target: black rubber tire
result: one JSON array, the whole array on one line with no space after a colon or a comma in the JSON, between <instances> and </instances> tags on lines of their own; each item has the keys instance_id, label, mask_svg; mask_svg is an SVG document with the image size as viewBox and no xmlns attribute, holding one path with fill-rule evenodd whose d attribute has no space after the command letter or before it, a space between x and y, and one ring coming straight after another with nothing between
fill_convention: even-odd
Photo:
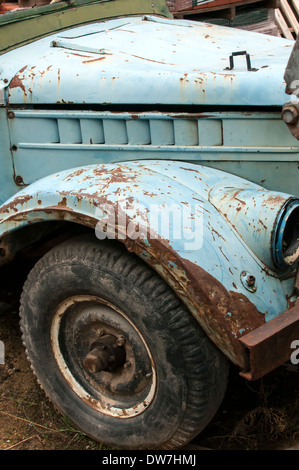
<instances>
[{"instance_id":1,"label":"black rubber tire","mask_svg":"<svg viewBox=\"0 0 299 470\"><path fill-rule=\"evenodd\" d=\"M226 359L208 339L192 316L165 282L149 266L114 242L97 240L92 236L83 236L71 240L56 247L39 260L29 275L23 289L20 312L23 340L28 358L42 388L56 407L80 429L93 439L107 445L124 449L169 449L178 448L186 444L205 428L221 404L227 386L228 365ZM76 295L86 295L97 296L125 313L146 343L154 361L156 390L148 406L139 414L126 419L101 413L75 393L58 366L50 336L54 314L61 302ZM68 333L60 326L61 333L68 345Z\"/></svg>"}]
</instances>

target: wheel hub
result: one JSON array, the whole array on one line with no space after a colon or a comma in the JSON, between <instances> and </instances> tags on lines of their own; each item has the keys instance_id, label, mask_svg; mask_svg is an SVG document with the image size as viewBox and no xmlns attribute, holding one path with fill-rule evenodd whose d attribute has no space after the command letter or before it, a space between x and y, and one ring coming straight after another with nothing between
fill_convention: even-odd
<instances>
[{"instance_id":1,"label":"wheel hub","mask_svg":"<svg viewBox=\"0 0 299 470\"><path fill-rule=\"evenodd\" d=\"M101 299L93 296L78 295L65 300L58 308L54 316L51 329L51 338L55 357L61 372L74 391L78 395L91 406L108 415L129 418L140 414L149 406L155 394L156 386L156 373L150 352L144 339L134 324L121 312Z\"/></svg>"},{"instance_id":2,"label":"wheel hub","mask_svg":"<svg viewBox=\"0 0 299 470\"><path fill-rule=\"evenodd\" d=\"M90 352L86 356L83 362L84 367L91 373L94 374L102 371L106 371L111 372L124 365L126 357L126 353L125 348L121 345L122 339L119 339L112 335L106 334L98 340L91 345Z\"/></svg>"}]
</instances>

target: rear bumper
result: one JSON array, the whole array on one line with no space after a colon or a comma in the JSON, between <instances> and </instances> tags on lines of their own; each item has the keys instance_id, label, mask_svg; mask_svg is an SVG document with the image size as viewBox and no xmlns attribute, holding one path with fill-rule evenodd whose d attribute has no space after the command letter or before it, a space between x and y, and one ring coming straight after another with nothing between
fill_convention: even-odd
<instances>
[{"instance_id":1,"label":"rear bumper","mask_svg":"<svg viewBox=\"0 0 299 470\"><path fill-rule=\"evenodd\" d=\"M299 304L298 299L294 307L249 333L238 339L246 349L248 354L248 370L241 371L240 375L249 380L254 380L258 379L290 360L291 355L293 351L291 345L294 340L299 340Z\"/></svg>"}]
</instances>

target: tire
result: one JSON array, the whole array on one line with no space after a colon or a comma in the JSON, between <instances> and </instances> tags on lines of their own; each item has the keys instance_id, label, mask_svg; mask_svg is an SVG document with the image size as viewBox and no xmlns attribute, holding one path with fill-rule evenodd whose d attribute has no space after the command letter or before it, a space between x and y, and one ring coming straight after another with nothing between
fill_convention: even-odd
<instances>
[{"instance_id":1,"label":"tire","mask_svg":"<svg viewBox=\"0 0 299 470\"><path fill-rule=\"evenodd\" d=\"M183 446L203 430L214 415L222 401L226 389L228 366L226 359L208 339L193 318L166 283L149 267L136 257L114 242L97 240L86 235L64 243L54 248L39 260L29 275L22 293L20 310L22 335L28 358L41 386L54 405L88 436L106 445L126 449L171 449Z\"/></svg>"}]
</instances>

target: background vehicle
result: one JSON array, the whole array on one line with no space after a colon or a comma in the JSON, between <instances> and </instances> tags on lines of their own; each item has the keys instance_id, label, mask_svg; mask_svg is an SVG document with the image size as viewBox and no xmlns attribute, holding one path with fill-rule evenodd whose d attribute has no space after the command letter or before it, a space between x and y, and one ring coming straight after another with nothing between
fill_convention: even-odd
<instances>
[{"instance_id":1,"label":"background vehicle","mask_svg":"<svg viewBox=\"0 0 299 470\"><path fill-rule=\"evenodd\" d=\"M229 362L235 364L246 379L258 379L290 358L292 341L298 338L298 312L296 275L299 253L298 142L293 132L297 122L292 103L281 109L289 101L283 77L293 46L291 41L199 23L171 19L165 1L116 1L61 3L1 15L1 83L0 264L9 263L19 251L29 247L44 253L31 272L24 286L20 310L23 338L29 360L42 387L58 408L93 439L122 448L174 448L185 444L205 427L217 410L225 393Z\"/></svg>"}]
</instances>

